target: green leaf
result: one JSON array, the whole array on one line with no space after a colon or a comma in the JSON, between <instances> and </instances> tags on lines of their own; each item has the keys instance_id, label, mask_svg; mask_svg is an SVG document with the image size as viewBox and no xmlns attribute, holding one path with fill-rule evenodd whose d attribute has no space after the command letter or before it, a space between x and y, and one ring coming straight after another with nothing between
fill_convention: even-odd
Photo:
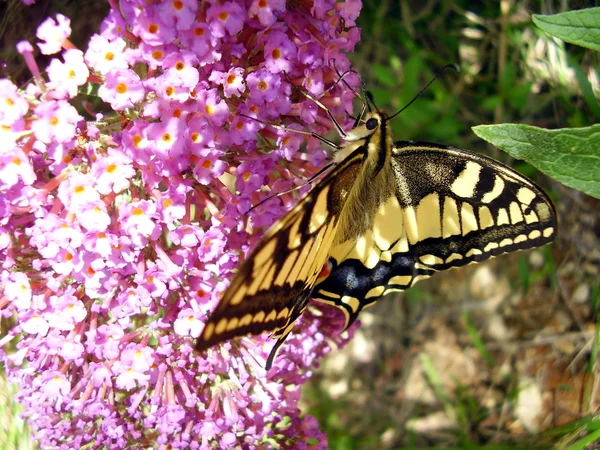
<instances>
[{"instance_id":1,"label":"green leaf","mask_svg":"<svg viewBox=\"0 0 600 450\"><path fill-rule=\"evenodd\" d=\"M546 32L555 36L567 42L596 50L600 50L600 8L589 8L552 15L538 15L534 14L532 17L534 24Z\"/></svg>"},{"instance_id":2,"label":"green leaf","mask_svg":"<svg viewBox=\"0 0 600 450\"><path fill-rule=\"evenodd\" d=\"M472 128L476 135L508 153L515 158L524 160L561 183L600 199L600 124L582 128L569 128L554 130L550 130L519 124L502 124L500 125L481 125Z\"/></svg>"}]
</instances>

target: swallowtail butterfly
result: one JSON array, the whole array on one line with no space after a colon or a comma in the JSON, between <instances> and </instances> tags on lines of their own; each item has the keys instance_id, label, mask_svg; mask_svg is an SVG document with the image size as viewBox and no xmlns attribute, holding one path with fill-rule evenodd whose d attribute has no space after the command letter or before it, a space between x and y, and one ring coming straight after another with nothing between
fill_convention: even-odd
<instances>
[{"instance_id":1,"label":"swallowtail butterfly","mask_svg":"<svg viewBox=\"0 0 600 450\"><path fill-rule=\"evenodd\" d=\"M354 322L362 309L389 293L402 291L436 272L484 260L504 253L545 245L553 240L557 227L555 210L547 195L531 181L507 166L488 157L458 148L425 142L393 141L388 117L367 100L367 107L351 131L344 133L336 122L346 144L338 147L333 166L289 212L269 229L239 269L207 323L195 346L199 352L237 336L268 331L278 339L267 361L267 371L271 366L275 355L311 298L336 306L344 312L347 327Z\"/></svg>"}]
</instances>

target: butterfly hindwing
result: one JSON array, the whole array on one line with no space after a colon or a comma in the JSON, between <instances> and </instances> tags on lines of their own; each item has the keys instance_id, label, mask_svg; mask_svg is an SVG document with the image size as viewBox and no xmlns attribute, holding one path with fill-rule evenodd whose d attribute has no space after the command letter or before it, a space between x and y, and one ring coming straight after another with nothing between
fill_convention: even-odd
<instances>
[{"instance_id":1,"label":"butterfly hindwing","mask_svg":"<svg viewBox=\"0 0 600 450\"><path fill-rule=\"evenodd\" d=\"M396 182L395 194L380 206L368 231L356 239L334 246L330 254L331 275L315 287L313 298L338 306L345 312L348 326L354 321L362 308L376 301L383 295L404 290L436 272L484 260L503 253L544 245L553 240L556 230L556 217L552 204L544 192L533 183L510 168L488 157L456 148L421 142L401 141L395 143L391 161Z\"/></svg>"},{"instance_id":2,"label":"butterfly hindwing","mask_svg":"<svg viewBox=\"0 0 600 450\"><path fill-rule=\"evenodd\" d=\"M322 180L281 219L272 226L246 259L240 265L238 271L207 323L196 345L197 350L204 350L218 343L234 337L271 331L273 336L279 338L278 347L291 330L293 323L305 309L318 275L326 261L335 235L340 213L361 168L365 155L359 149L327 173Z\"/></svg>"}]
</instances>

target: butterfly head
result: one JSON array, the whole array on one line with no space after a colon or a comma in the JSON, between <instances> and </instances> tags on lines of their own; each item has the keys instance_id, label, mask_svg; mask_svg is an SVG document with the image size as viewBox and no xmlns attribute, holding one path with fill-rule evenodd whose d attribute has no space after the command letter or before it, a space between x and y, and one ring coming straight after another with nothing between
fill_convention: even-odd
<instances>
[{"instance_id":1,"label":"butterfly head","mask_svg":"<svg viewBox=\"0 0 600 450\"><path fill-rule=\"evenodd\" d=\"M377 111L372 111L367 113L361 121L361 124L357 126L348 132L345 140L349 142L353 142L365 139L370 136L378 132L382 124L387 120L385 116Z\"/></svg>"}]
</instances>

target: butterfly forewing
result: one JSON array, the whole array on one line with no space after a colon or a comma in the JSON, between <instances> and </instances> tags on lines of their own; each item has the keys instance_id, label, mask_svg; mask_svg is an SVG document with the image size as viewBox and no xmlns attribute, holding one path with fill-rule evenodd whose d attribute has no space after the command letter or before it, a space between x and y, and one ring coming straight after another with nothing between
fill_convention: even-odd
<instances>
[{"instance_id":1,"label":"butterfly forewing","mask_svg":"<svg viewBox=\"0 0 600 450\"><path fill-rule=\"evenodd\" d=\"M510 168L490 158L456 148L421 142L403 141L396 143L392 153L392 165L396 179L395 195L391 195L379 208L368 231L355 240L335 246L330 253L331 275L316 286L313 298L339 306L345 312L348 326L354 321L362 308L378 300L382 295L407 289L421 279L431 276L434 272L481 261L500 254L543 245L552 241L556 232L556 217L552 204L544 192L533 183Z\"/></svg>"},{"instance_id":2,"label":"butterfly forewing","mask_svg":"<svg viewBox=\"0 0 600 450\"><path fill-rule=\"evenodd\" d=\"M233 337L270 331L282 341L291 330L293 323L304 310L317 278L327 259L330 247L336 232L339 216L364 160L364 152L356 151L326 174L322 180L279 221L270 228L246 260L242 262L236 274L217 307L211 315L196 345L197 349L201 351Z\"/></svg>"}]
</instances>

